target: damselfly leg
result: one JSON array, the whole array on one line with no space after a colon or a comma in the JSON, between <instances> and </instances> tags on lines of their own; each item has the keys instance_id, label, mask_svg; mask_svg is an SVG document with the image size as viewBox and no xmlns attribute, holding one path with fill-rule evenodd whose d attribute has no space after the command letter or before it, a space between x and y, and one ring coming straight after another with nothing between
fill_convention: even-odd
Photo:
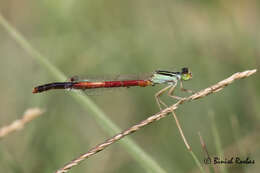
<instances>
[{"instance_id":1,"label":"damselfly leg","mask_svg":"<svg viewBox=\"0 0 260 173\"><path fill-rule=\"evenodd\" d=\"M173 86L170 85L162 89L158 92L155 94L155 98L158 105L160 109L161 111L162 109L161 104L166 107L168 107L160 98L160 96L164 93L171 87Z\"/></svg>"},{"instance_id":2,"label":"damselfly leg","mask_svg":"<svg viewBox=\"0 0 260 173\"><path fill-rule=\"evenodd\" d=\"M177 85L177 83L173 84L175 85L170 85L162 89L158 92L155 94L155 98L158 105L161 111L162 109L161 105L166 106L164 107L168 107L167 104L163 102L160 98L164 92L165 93L168 89L168 96L177 100L180 100L185 98L173 95L175 89ZM180 80L180 87L181 91L191 93L193 93L193 91L188 89L185 89L183 86L182 82Z\"/></svg>"},{"instance_id":3,"label":"damselfly leg","mask_svg":"<svg viewBox=\"0 0 260 173\"><path fill-rule=\"evenodd\" d=\"M191 94L194 93L192 90L186 89L183 87L183 84L181 80L180 83L180 87L181 91L191 93Z\"/></svg>"},{"instance_id":4,"label":"damselfly leg","mask_svg":"<svg viewBox=\"0 0 260 173\"><path fill-rule=\"evenodd\" d=\"M178 100L182 99L182 97L177 96L173 95L173 93L176 87L176 85L173 85L170 89L168 93L168 96Z\"/></svg>"}]
</instances>

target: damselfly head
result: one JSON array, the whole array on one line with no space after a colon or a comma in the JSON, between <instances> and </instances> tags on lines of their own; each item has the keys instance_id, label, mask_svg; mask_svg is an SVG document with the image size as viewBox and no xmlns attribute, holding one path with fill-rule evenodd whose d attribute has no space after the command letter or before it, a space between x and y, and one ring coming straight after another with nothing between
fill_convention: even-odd
<instances>
[{"instance_id":1,"label":"damselfly head","mask_svg":"<svg viewBox=\"0 0 260 173\"><path fill-rule=\"evenodd\" d=\"M186 67L184 68L182 68L181 77L182 80L185 81L190 80L192 78L192 74L188 68Z\"/></svg>"}]
</instances>

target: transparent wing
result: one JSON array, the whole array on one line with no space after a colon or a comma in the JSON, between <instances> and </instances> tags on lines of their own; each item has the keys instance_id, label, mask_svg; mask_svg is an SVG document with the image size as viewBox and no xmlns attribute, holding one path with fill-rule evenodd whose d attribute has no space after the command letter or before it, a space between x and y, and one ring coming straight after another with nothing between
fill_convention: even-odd
<instances>
[{"instance_id":1,"label":"transparent wing","mask_svg":"<svg viewBox=\"0 0 260 173\"><path fill-rule=\"evenodd\" d=\"M154 73L147 73L145 74L135 74L119 75L97 76L89 75L91 76L82 77L74 76L69 79L71 81L84 81L95 82L112 81L116 81L135 80L145 80L150 79L153 74ZM121 91L123 91L132 87L112 87L110 88L94 88L82 90L83 91L88 95L103 95L104 93L108 93L116 91L116 92ZM72 89L73 91L75 90L76 92L76 89Z\"/></svg>"},{"instance_id":2,"label":"transparent wing","mask_svg":"<svg viewBox=\"0 0 260 173\"><path fill-rule=\"evenodd\" d=\"M115 75L95 76L96 75L82 76L73 76L70 78L68 79L71 81L85 81L96 82L101 81L99 82L106 81L115 81L132 80L145 80L150 79L153 74L154 73L146 73L144 74L131 74Z\"/></svg>"},{"instance_id":3,"label":"transparent wing","mask_svg":"<svg viewBox=\"0 0 260 173\"><path fill-rule=\"evenodd\" d=\"M101 96L105 94L110 94L114 92L119 93L117 92L122 92L127 90L130 88L122 87L117 87L112 88L99 88L87 89L83 90L73 89L69 89L74 92L83 91L86 95L93 96Z\"/></svg>"}]
</instances>

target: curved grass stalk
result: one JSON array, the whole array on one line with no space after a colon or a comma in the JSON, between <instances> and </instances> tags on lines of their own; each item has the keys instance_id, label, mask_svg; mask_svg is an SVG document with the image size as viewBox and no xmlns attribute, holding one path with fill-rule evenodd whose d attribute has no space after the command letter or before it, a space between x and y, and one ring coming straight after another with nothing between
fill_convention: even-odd
<instances>
[{"instance_id":1,"label":"curved grass stalk","mask_svg":"<svg viewBox=\"0 0 260 173\"><path fill-rule=\"evenodd\" d=\"M238 72L227 78L221 81L216 84L197 92L190 96L186 98L184 98L180 100L176 103L163 110L158 113L151 116L137 124L121 132L102 143L97 145L91 149L87 152L81 155L75 159L66 164L66 165L57 171L56 173L64 173L84 160L99 152L103 150L107 147L120 140L126 136L135 132L139 130L143 127L154 122L159 120L162 118L166 117L169 113L173 113L180 105L185 103L206 97L207 95L221 91L222 89L230 84L236 80L251 76L252 74L256 73L256 69L252 70L248 70L243 72ZM189 145L187 145L187 143L182 134L182 137L186 147L190 152L196 164L200 170L202 173L203 171L202 166L195 155L190 149Z\"/></svg>"}]
</instances>

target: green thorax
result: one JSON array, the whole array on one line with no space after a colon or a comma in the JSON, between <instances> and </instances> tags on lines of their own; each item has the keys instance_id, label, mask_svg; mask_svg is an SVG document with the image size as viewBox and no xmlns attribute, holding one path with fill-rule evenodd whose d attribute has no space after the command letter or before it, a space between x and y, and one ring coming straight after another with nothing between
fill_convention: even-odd
<instances>
[{"instance_id":1,"label":"green thorax","mask_svg":"<svg viewBox=\"0 0 260 173\"><path fill-rule=\"evenodd\" d=\"M177 83L179 79L180 80L181 79L181 75L176 73L177 74L170 74L172 75L166 74L162 74L157 72L153 74L150 80L152 80L150 81L154 83L152 84L163 84L163 83L167 84L171 84L173 85Z\"/></svg>"}]
</instances>

